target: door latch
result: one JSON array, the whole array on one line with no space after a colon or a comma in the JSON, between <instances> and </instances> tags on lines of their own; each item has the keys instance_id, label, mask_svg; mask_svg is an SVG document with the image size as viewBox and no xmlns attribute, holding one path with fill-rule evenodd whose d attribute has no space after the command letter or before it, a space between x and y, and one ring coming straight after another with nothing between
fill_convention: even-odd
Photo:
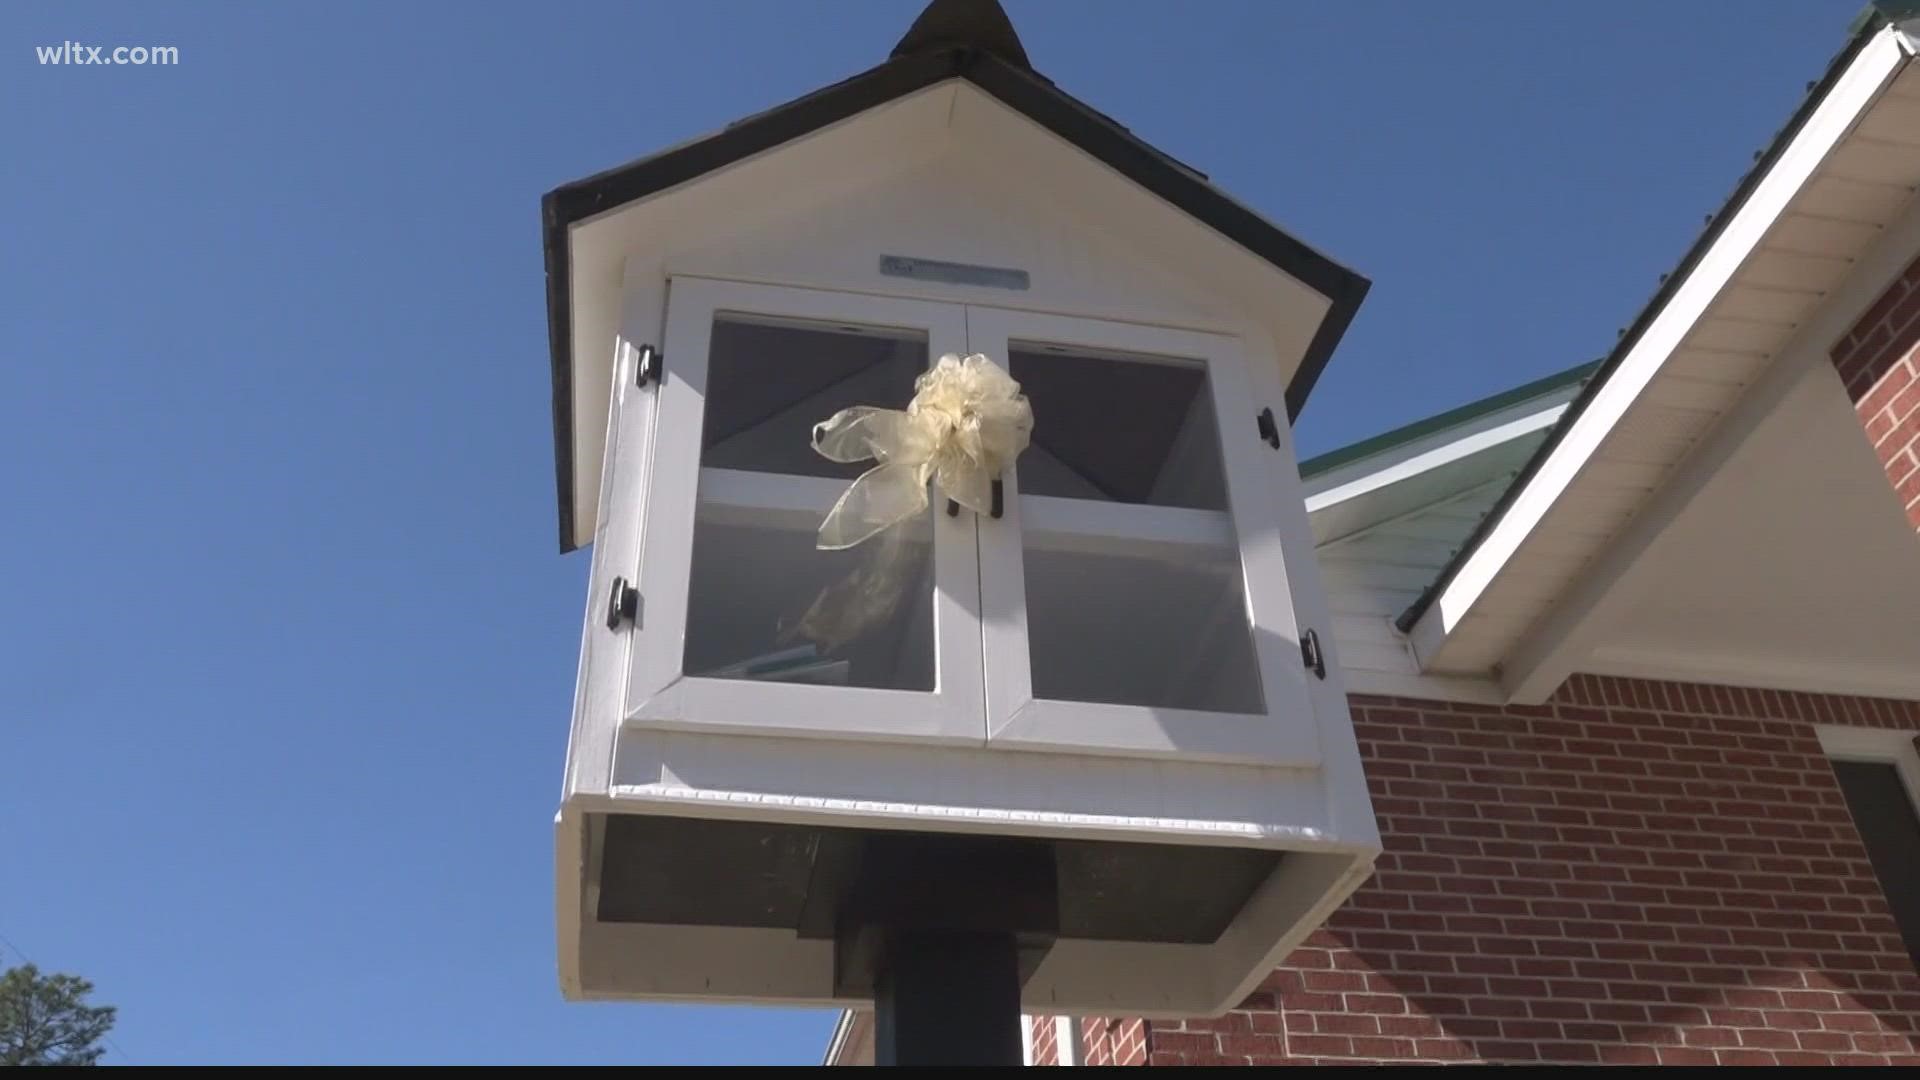
<instances>
[{"instance_id":1,"label":"door latch","mask_svg":"<svg viewBox=\"0 0 1920 1080\"><path fill-rule=\"evenodd\" d=\"M1324 680L1326 676L1326 665L1323 651L1315 629L1307 628L1302 635L1300 641L1304 665L1319 679Z\"/></svg>"},{"instance_id":2,"label":"door latch","mask_svg":"<svg viewBox=\"0 0 1920 1080\"><path fill-rule=\"evenodd\" d=\"M1276 420L1272 409L1268 407L1262 409L1257 418L1258 435L1273 449L1279 449L1281 442Z\"/></svg>"},{"instance_id":3,"label":"door latch","mask_svg":"<svg viewBox=\"0 0 1920 1080\"><path fill-rule=\"evenodd\" d=\"M637 617L639 605L639 591L623 577L616 577L612 584L606 614L606 624L609 630L618 630L622 624L633 622Z\"/></svg>"},{"instance_id":4,"label":"door latch","mask_svg":"<svg viewBox=\"0 0 1920 1080\"><path fill-rule=\"evenodd\" d=\"M641 387L660 381L663 373L663 359L658 349L652 344L639 345L636 366L636 385Z\"/></svg>"},{"instance_id":5,"label":"door latch","mask_svg":"<svg viewBox=\"0 0 1920 1080\"><path fill-rule=\"evenodd\" d=\"M990 517L997 520L1003 517L1004 509L1004 484L1001 478L996 477L991 483ZM961 506L954 500L950 498L946 500L946 514L950 517L957 517Z\"/></svg>"}]
</instances>

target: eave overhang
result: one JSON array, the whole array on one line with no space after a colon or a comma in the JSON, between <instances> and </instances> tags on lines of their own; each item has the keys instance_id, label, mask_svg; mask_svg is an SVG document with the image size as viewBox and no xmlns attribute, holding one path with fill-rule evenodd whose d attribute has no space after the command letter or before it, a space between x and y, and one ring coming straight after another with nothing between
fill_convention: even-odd
<instances>
[{"instance_id":1,"label":"eave overhang","mask_svg":"<svg viewBox=\"0 0 1920 1080\"><path fill-rule=\"evenodd\" d=\"M1920 164L1911 147L1891 148L1873 131L1873 106L1911 64L1913 24L1875 8L1870 10L1791 119L1619 341L1527 466L1432 586L1396 620L1429 671L1486 673L1498 666L1574 581L1592 573L1611 543L1776 358L1911 199Z\"/></svg>"}]
</instances>

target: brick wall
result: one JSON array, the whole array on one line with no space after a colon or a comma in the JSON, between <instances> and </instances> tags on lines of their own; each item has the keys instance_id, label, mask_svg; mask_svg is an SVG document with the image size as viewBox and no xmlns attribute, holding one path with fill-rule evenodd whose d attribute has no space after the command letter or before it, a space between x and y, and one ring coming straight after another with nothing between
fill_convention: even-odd
<instances>
[{"instance_id":1,"label":"brick wall","mask_svg":"<svg viewBox=\"0 0 1920 1080\"><path fill-rule=\"evenodd\" d=\"M1916 260L1869 309L1830 353L1866 431L1911 522L1920 530L1920 260Z\"/></svg>"},{"instance_id":2,"label":"brick wall","mask_svg":"<svg viewBox=\"0 0 1920 1080\"><path fill-rule=\"evenodd\" d=\"M1690 1063L1920 1063L1920 987L1814 731L1822 723L1920 730L1920 704L1577 676L1545 707L1495 707L1356 696L1353 710L1385 847L1374 877L1240 1007L1217 1020L1147 1023L1143 1048L1153 1064L1408 1061Z\"/></svg>"},{"instance_id":3,"label":"brick wall","mask_svg":"<svg viewBox=\"0 0 1920 1080\"><path fill-rule=\"evenodd\" d=\"M1147 1022L1138 1019L1088 1018L1082 1024L1083 1063L1090 1066L1109 1065L1118 1066L1146 1064L1148 1056L1147 1037Z\"/></svg>"},{"instance_id":4,"label":"brick wall","mask_svg":"<svg viewBox=\"0 0 1920 1080\"><path fill-rule=\"evenodd\" d=\"M1143 1065L1147 1063L1147 1023L1138 1019L1089 1017L1082 1020L1080 1065ZM1034 1065L1058 1065L1057 1048L1058 1017L1037 1017L1033 1023L1033 1050L1032 1061Z\"/></svg>"},{"instance_id":5,"label":"brick wall","mask_svg":"<svg viewBox=\"0 0 1920 1080\"><path fill-rule=\"evenodd\" d=\"M1047 1016L1031 1017L1031 1064L1037 1066L1050 1066L1059 1064L1057 1052L1056 1034L1058 1026L1055 1018Z\"/></svg>"}]
</instances>

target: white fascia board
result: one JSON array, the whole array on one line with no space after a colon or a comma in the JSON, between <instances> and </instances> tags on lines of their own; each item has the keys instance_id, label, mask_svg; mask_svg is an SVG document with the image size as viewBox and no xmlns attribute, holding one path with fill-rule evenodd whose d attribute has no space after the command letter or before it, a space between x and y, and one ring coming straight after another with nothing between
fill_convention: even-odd
<instances>
[{"instance_id":1,"label":"white fascia board","mask_svg":"<svg viewBox=\"0 0 1920 1080\"><path fill-rule=\"evenodd\" d=\"M1586 406L1507 510L1417 622L1411 634L1420 657L1433 657L1448 634L1460 625L1523 542L1575 480L1627 410L1635 402L1819 166L1911 55L1908 38L1895 26L1879 31L1862 49L1725 228Z\"/></svg>"},{"instance_id":2,"label":"white fascia board","mask_svg":"<svg viewBox=\"0 0 1920 1080\"><path fill-rule=\"evenodd\" d=\"M1370 457L1333 470L1307 482L1309 493L1305 502L1310 513L1410 479L1526 435L1551 427L1562 416L1575 389L1571 387L1545 406L1537 399L1484 417L1463 429L1443 432L1377 457Z\"/></svg>"}]
</instances>

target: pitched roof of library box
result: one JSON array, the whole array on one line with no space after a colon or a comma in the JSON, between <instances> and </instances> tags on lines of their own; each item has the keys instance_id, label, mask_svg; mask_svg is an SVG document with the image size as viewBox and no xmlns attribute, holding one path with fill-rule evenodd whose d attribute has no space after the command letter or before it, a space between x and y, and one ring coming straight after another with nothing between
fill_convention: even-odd
<instances>
[{"instance_id":1,"label":"pitched roof of library box","mask_svg":"<svg viewBox=\"0 0 1920 1080\"><path fill-rule=\"evenodd\" d=\"M542 201L561 549L571 550L582 542L576 527L575 338L572 229L591 219L692 181L948 79L964 80L1188 216L1325 296L1330 308L1287 387L1288 413L1296 416L1369 288L1367 279L1328 258L1209 183L1206 176L1149 145L1114 120L1068 94L1034 70L1013 27L995 0L932 0L881 65L733 124L717 132L553 189Z\"/></svg>"}]
</instances>

